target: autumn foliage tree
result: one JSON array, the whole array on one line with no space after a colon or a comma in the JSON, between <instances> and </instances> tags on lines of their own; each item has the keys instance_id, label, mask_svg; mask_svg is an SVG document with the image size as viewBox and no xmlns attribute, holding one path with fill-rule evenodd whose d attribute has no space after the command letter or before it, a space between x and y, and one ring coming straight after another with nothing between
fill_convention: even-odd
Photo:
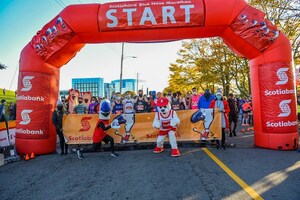
<instances>
[{"instance_id":1,"label":"autumn foliage tree","mask_svg":"<svg viewBox=\"0 0 300 200\"><path fill-rule=\"evenodd\" d=\"M182 47L178 53L178 58L175 63L169 65L170 74L169 85L166 90L186 92L191 90L191 88L196 87L201 91L203 91L208 88L215 92L217 87L223 88L224 95L228 95L231 92L236 92L240 93L240 96L248 96L251 90L250 85L250 73L247 59L237 57L223 42L221 38L211 38L209 39L194 39L182 42ZM300 64L300 13L300 3L297 4L297 0L288 1L282 0L272 0L268 1L258 0L248 0L249 4L261 10L266 13L266 17L276 25L291 41L294 63L296 64Z\"/></svg>"}]
</instances>

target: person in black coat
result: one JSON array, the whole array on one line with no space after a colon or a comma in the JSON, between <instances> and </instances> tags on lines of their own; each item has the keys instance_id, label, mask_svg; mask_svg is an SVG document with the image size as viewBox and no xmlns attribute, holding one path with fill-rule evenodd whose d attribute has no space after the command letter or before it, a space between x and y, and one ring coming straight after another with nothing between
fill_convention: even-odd
<instances>
[{"instance_id":1,"label":"person in black coat","mask_svg":"<svg viewBox=\"0 0 300 200\"><path fill-rule=\"evenodd\" d=\"M63 104L62 102L58 100L57 103L56 108L53 112L52 117L52 121L56 128L56 132L59 137L60 140L61 156L63 155L67 155L68 153L68 144L66 144L65 139L63 134L62 125L62 121L64 113Z\"/></svg>"},{"instance_id":2,"label":"person in black coat","mask_svg":"<svg viewBox=\"0 0 300 200\"><path fill-rule=\"evenodd\" d=\"M232 133L235 137L236 136L236 132L238 117L238 109L236 101L234 98L233 94L231 92L229 95L228 101L227 99L230 108L229 117L230 133L229 137L232 137ZM232 126L232 122L233 124L233 129Z\"/></svg>"}]
</instances>

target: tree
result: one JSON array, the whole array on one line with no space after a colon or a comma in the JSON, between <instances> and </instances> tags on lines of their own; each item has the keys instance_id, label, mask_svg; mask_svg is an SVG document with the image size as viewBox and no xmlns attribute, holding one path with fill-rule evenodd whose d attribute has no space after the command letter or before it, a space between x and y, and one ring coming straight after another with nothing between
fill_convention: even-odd
<instances>
[{"instance_id":1,"label":"tree","mask_svg":"<svg viewBox=\"0 0 300 200\"><path fill-rule=\"evenodd\" d=\"M7 67L7 66L1 63L0 64L0 70L6 69Z\"/></svg>"},{"instance_id":2,"label":"tree","mask_svg":"<svg viewBox=\"0 0 300 200\"><path fill-rule=\"evenodd\" d=\"M299 0L267 0L269 1L261 0L248 0L249 4L257 8L266 13L266 18L270 20L274 24L290 39L292 48L294 62L296 65L300 64L300 5Z\"/></svg>"},{"instance_id":3,"label":"tree","mask_svg":"<svg viewBox=\"0 0 300 200\"><path fill-rule=\"evenodd\" d=\"M169 85L168 90L185 92L190 91L192 87L196 87L199 90L203 91L207 88L214 92L219 87L223 88L223 93L227 96L232 89L231 87L232 83L236 83L237 87L241 94L248 95L250 90L249 77L249 68L245 59L239 58L228 48L220 38L212 38L210 39L192 40L183 42L178 54L180 58L176 59L176 63L172 63L169 68L171 73L170 74Z\"/></svg>"}]
</instances>

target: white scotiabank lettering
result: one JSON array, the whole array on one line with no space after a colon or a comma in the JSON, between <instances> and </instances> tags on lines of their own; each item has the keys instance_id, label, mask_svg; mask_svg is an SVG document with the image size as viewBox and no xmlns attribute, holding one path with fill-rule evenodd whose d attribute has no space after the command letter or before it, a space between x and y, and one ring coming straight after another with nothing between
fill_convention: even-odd
<instances>
[{"instance_id":1,"label":"white scotiabank lettering","mask_svg":"<svg viewBox=\"0 0 300 200\"><path fill-rule=\"evenodd\" d=\"M36 96L24 95L20 95L22 96L17 96L17 100L32 101L38 101L42 102L46 100L45 99L43 96Z\"/></svg>"},{"instance_id":2,"label":"white scotiabank lettering","mask_svg":"<svg viewBox=\"0 0 300 200\"><path fill-rule=\"evenodd\" d=\"M294 89L288 90L290 89L281 90L283 89L279 89L275 90L266 90L265 92L265 96L281 95L284 94L294 94L295 92L295 90Z\"/></svg>"},{"instance_id":3,"label":"white scotiabank lettering","mask_svg":"<svg viewBox=\"0 0 300 200\"><path fill-rule=\"evenodd\" d=\"M164 24L168 24L169 22L173 24L177 24L175 16L176 10L174 6L162 6L162 23ZM149 22L153 25L157 25L157 22L154 14L152 11L151 7L144 7L143 10L142 16L139 22L139 25L143 25L147 22ZM109 9L106 13L107 20L108 19L112 21L109 23L107 23L107 27L112 28L117 27L119 22L119 19L113 14L117 14L117 9ZM121 12L126 13L127 17L127 26L132 26L133 24L133 17L135 12L137 12L137 8L125 8L121 10L123 11ZM196 6L192 5L181 5L179 9L184 10L185 15L185 23L190 23L191 16L191 10Z\"/></svg>"},{"instance_id":4,"label":"white scotiabank lettering","mask_svg":"<svg viewBox=\"0 0 300 200\"><path fill-rule=\"evenodd\" d=\"M44 131L40 129L41 130L34 130L24 129L20 128L22 129L16 129L16 133L25 134L40 135L44 134Z\"/></svg>"},{"instance_id":5,"label":"white scotiabank lettering","mask_svg":"<svg viewBox=\"0 0 300 200\"><path fill-rule=\"evenodd\" d=\"M298 125L298 122L296 121L281 121L279 122L266 122L266 126L269 127L287 127L294 126Z\"/></svg>"}]
</instances>

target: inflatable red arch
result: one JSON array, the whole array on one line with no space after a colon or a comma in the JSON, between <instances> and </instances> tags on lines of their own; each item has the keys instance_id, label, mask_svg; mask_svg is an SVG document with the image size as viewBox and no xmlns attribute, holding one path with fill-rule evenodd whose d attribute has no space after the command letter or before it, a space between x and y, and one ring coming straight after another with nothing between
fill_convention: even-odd
<instances>
[{"instance_id":1,"label":"inflatable red arch","mask_svg":"<svg viewBox=\"0 0 300 200\"><path fill-rule=\"evenodd\" d=\"M270 22L265 17L264 13L250 6L244 0L229 0L225 2L221 0L174 0L164 1L137 1L100 4L72 5L67 7L36 34L30 43L26 45L21 54L19 74L16 140L17 151L24 154L34 152L38 154L44 154L52 152L56 149L56 133L51 121L51 115L58 96L58 91L60 67L66 64L86 43L141 42L155 42L170 41L191 38L221 37L236 54L250 60L251 82L254 112L255 144L260 147L272 149L289 150L297 149L298 143L298 135L296 109L296 91L290 44L289 39Z\"/></svg>"}]
</instances>

